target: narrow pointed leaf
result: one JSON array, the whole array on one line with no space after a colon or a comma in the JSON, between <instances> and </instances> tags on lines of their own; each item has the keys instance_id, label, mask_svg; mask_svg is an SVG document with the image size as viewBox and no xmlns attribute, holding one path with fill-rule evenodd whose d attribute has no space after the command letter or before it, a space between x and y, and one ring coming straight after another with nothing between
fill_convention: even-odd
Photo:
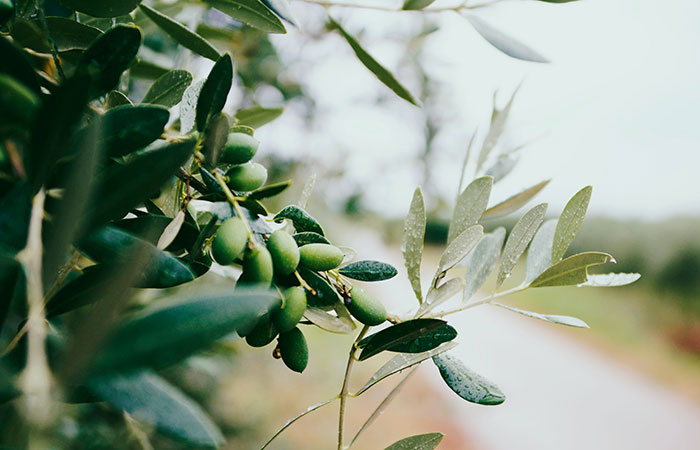
<instances>
[{"instance_id":1,"label":"narrow pointed leaf","mask_svg":"<svg viewBox=\"0 0 700 450\"><path fill-rule=\"evenodd\" d=\"M493 383L468 368L458 358L444 354L433 357L433 361L438 368L442 377L445 382L458 396L470 402L485 405L499 405L505 401L505 396L499 388Z\"/></svg>"},{"instance_id":2,"label":"narrow pointed leaf","mask_svg":"<svg viewBox=\"0 0 700 450\"><path fill-rule=\"evenodd\" d=\"M448 236L448 243L452 241L469 227L478 223L487 206L493 183L493 178L488 176L475 179L469 184L458 198L449 227Z\"/></svg>"},{"instance_id":3,"label":"narrow pointed leaf","mask_svg":"<svg viewBox=\"0 0 700 450\"><path fill-rule=\"evenodd\" d=\"M142 0L102 0L98 1L92 0L58 0L59 3L68 8L94 17L105 18L111 18L125 15L131 12L140 4Z\"/></svg>"},{"instance_id":4,"label":"narrow pointed leaf","mask_svg":"<svg viewBox=\"0 0 700 450\"><path fill-rule=\"evenodd\" d=\"M278 294L266 291L237 289L234 291L230 288L215 292L204 291L163 302L122 323L111 335L93 363L93 373L117 372L146 367L161 368L175 363L210 346L217 340L234 332L244 334L250 331L262 317L281 304Z\"/></svg>"},{"instance_id":5,"label":"narrow pointed leaf","mask_svg":"<svg viewBox=\"0 0 700 450\"><path fill-rule=\"evenodd\" d=\"M503 53L514 58L531 62L548 63L547 59L537 52L497 29L482 19L472 15L467 15L466 18L472 25L477 32L488 42Z\"/></svg>"},{"instance_id":6,"label":"narrow pointed leaf","mask_svg":"<svg viewBox=\"0 0 700 450\"><path fill-rule=\"evenodd\" d=\"M537 313L523 310L509 306L497 303L493 303L496 305L503 308L522 315L533 318L557 324L580 328L590 328L584 321L574 317L558 315L550 315Z\"/></svg>"},{"instance_id":7,"label":"narrow pointed leaf","mask_svg":"<svg viewBox=\"0 0 700 450\"><path fill-rule=\"evenodd\" d=\"M302 233L297 233L293 235L293 237L299 247L312 243L317 243L330 244L329 240L323 236L317 233L311 232L300 232Z\"/></svg>"},{"instance_id":8,"label":"narrow pointed leaf","mask_svg":"<svg viewBox=\"0 0 700 450\"><path fill-rule=\"evenodd\" d=\"M133 104L126 94L116 90L113 90L107 93L105 103L104 101L103 108L107 111L113 109L117 107L126 105L133 106Z\"/></svg>"},{"instance_id":9,"label":"narrow pointed leaf","mask_svg":"<svg viewBox=\"0 0 700 450\"><path fill-rule=\"evenodd\" d=\"M482 217L484 218L493 219L508 215L518 210L538 194L551 180L545 180L524 190L489 208L485 211Z\"/></svg>"},{"instance_id":10,"label":"narrow pointed leaf","mask_svg":"<svg viewBox=\"0 0 700 450\"><path fill-rule=\"evenodd\" d=\"M458 333L452 326L446 324L441 327L411 340L403 340L386 349L387 351L403 353L422 353L433 349L446 342L452 341L457 337Z\"/></svg>"},{"instance_id":11,"label":"narrow pointed leaf","mask_svg":"<svg viewBox=\"0 0 700 450\"><path fill-rule=\"evenodd\" d=\"M451 341L443 344L438 347L426 352L416 354L404 353L400 353L385 364L372 375L372 376L365 384L355 395L359 396L377 383L390 376L413 366L435 356L450 350L459 345L455 342Z\"/></svg>"},{"instance_id":12,"label":"narrow pointed leaf","mask_svg":"<svg viewBox=\"0 0 700 450\"><path fill-rule=\"evenodd\" d=\"M380 331L365 338L358 343L358 347L363 349L358 359L363 360L389 349L395 346L408 343L442 327L448 324L444 321L439 319L415 319L402 322ZM426 349L422 351L430 350Z\"/></svg>"},{"instance_id":13,"label":"narrow pointed leaf","mask_svg":"<svg viewBox=\"0 0 700 450\"><path fill-rule=\"evenodd\" d=\"M235 117L238 125L242 125L257 129L258 128L278 118L283 112L283 108L265 108L257 106L252 108L239 110L236 112Z\"/></svg>"},{"instance_id":14,"label":"narrow pointed leaf","mask_svg":"<svg viewBox=\"0 0 700 450\"><path fill-rule=\"evenodd\" d=\"M232 85L233 75L233 68L231 58L229 54L225 54L218 59L202 87L198 97L196 111L196 125L198 131L203 131L206 127L208 121L222 110L226 102L227 97Z\"/></svg>"},{"instance_id":15,"label":"narrow pointed leaf","mask_svg":"<svg viewBox=\"0 0 700 450\"><path fill-rule=\"evenodd\" d=\"M100 36L82 54L79 66L79 70L87 73L94 77L94 82L91 91L92 96L98 96L108 92L116 87L123 72L129 68L135 59L141 43L141 33L137 27L122 25L117 25Z\"/></svg>"},{"instance_id":16,"label":"narrow pointed leaf","mask_svg":"<svg viewBox=\"0 0 700 450\"><path fill-rule=\"evenodd\" d=\"M436 0L405 0L403 5L401 9L406 10L420 10L432 4Z\"/></svg>"},{"instance_id":17,"label":"narrow pointed leaf","mask_svg":"<svg viewBox=\"0 0 700 450\"><path fill-rule=\"evenodd\" d=\"M492 176L495 184L504 179L507 175L511 173L516 166L519 160L518 156L514 156L509 154L501 154L498 158L493 165L486 170L485 175L488 176Z\"/></svg>"},{"instance_id":18,"label":"narrow pointed leaf","mask_svg":"<svg viewBox=\"0 0 700 450\"><path fill-rule=\"evenodd\" d=\"M141 103L146 103L160 105L170 108L178 104L182 99L184 93L191 84L193 79L191 74L185 70L172 70L157 79L151 86L144 97Z\"/></svg>"},{"instance_id":19,"label":"narrow pointed leaf","mask_svg":"<svg viewBox=\"0 0 700 450\"><path fill-rule=\"evenodd\" d=\"M462 232L459 236L454 239L443 253L439 262L437 272L442 274L453 267L467 256L478 243L483 235L483 226L479 225L473 225Z\"/></svg>"},{"instance_id":20,"label":"narrow pointed leaf","mask_svg":"<svg viewBox=\"0 0 700 450\"><path fill-rule=\"evenodd\" d=\"M294 26L298 26L294 15L291 8L290 4L288 0L262 0L265 5L273 11L276 15L285 20Z\"/></svg>"},{"instance_id":21,"label":"narrow pointed leaf","mask_svg":"<svg viewBox=\"0 0 700 450\"><path fill-rule=\"evenodd\" d=\"M197 105L200 93L206 81L204 78L191 84L184 92L180 105L180 128L181 134L186 134L193 130L195 126Z\"/></svg>"},{"instance_id":22,"label":"narrow pointed leaf","mask_svg":"<svg viewBox=\"0 0 700 450\"><path fill-rule=\"evenodd\" d=\"M167 34L181 45L199 55L214 61L219 59L220 55L217 49L209 42L177 21L158 11L142 3L139 7L143 13Z\"/></svg>"},{"instance_id":23,"label":"narrow pointed leaf","mask_svg":"<svg viewBox=\"0 0 700 450\"><path fill-rule=\"evenodd\" d=\"M465 278L466 282L463 294L463 302L468 301L478 290L497 266L505 237L505 229L501 227L491 233L484 235L479 243L463 262L462 265L466 266Z\"/></svg>"},{"instance_id":24,"label":"narrow pointed leaf","mask_svg":"<svg viewBox=\"0 0 700 450\"><path fill-rule=\"evenodd\" d=\"M91 392L117 410L127 412L135 419L152 426L165 435L198 448L218 448L225 442L222 433L201 407L181 391L153 372L143 371L131 374L100 378L89 382L88 386Z\"/></svg>"},{"instance_id":25,"label":"narrow pointed leaf","mask_svg":"<svg viewBox=\"0 0 700 450\"><path fill-rule=\"evenodd\" d=\"M417 435L402 439L388 447L384 450L433 450L438 446L444 436L442 433L428 433L426 434Z\"/></svg>"},{"instance_id":26,"label":"narrow pointed leaf","mask_svg":"<svg viewBox=\"0 0 700 450\"><path fill-rule=\"evenodd\" d=\"M362 47L356 39L345 31L340 24L333 19L329 18L331 26L337 30L345 39L351 47L362 64L376 76L381 82L392 90L400 97L413 105L417 105L416 101L408 90L399 83L391 72L390 72L378 62L365 50Z\"/></svg>"},{"instance_id":27,"label":"narrow pointed leaf","mask_svg":"<svg viewBox=\"0 0 700 450\"><path fill-rule=\"evenodd\" d=\"M427 312L432 310L455 296L464 290L465 286L465 281L461 278L452 278L436 288L433 288L429 290L424 303L420 307L417 312L417 317L424 316Z\"/></svg>"},{"instance_id":28,"label":"narrow pointed leaf","mask_svg":"<svg viewBox=\"0 0 700 450\"><path fill-rule=\"evenodd\" d=\"M554 237L552 249L552 261L556 263L560 261L581 227L587 211L592 192L592 186L587 186L582 189L571 198L565 207L558 221Z\"/></svg>"},{"instance_id":29,"label":"narrow pointed leaf","mask_svg":"<svg viewBox=\"0 0 700 450\"><path fill-rule=\"evenodd\" d=\"M601 287L615 287L628 285L637 281L642 276L637 273L609 273L607 274L594 274L588 275L588 280L584 283L578 286Z\"/></svg>"},{"instance_id":30,"label":"narrow pointed leaf","mask_svg":"<svg viewBox=\"0 0 700 450\"><path fill-rule=\"evenodd\" d=\"M533 280L552 265L551 257L552 251L552 246L557 220L553 219L545 222L543 224L537 232L534 237L528 251L526 269L526 276L525 280L529 282Z\"/></svg>"},{"instance_id":31,"label":"narrow pointed leaf","mask_svg":"<svg viewBox=\"0 0 700 450\"><path fill-rule=\"evenodd\" d=\"M286 33L286 29L278 17L264 4L258 0L205 0L205 3L221 11L236 20L268 33L278 33L282 34Z\"/></svg>"},{"instance_id":32,"label":"narrow pointed leaf","mask_svg":"<svg viewBox=\"0 0 700 450\"><path fill-rule=\"evenodd\" d=\"M323 236L324 232L319 222L303 209L295 205L291 205L284 208L274 216L273 220L280 223L283 219L287 219L291 220L297 232L313 232Z\"/></svg>"},{"instance_id":33,"label":"narrow pointed leaf","mask_svg":"<svg viewBox=\"0 0 700 450\"><path fill-rule=\"evenodd\" d=\"M505 130L512 106L520 86L518 86L511 96L511 97L503 110L497 109L495 102L495 94L494 97L494 103L489 130L485 138L478 156L476 173L478 173L488 159L492 151L495 147Z\"/></svg>"},{"instance_id":34,"label":"narrow pointed leaf","mask_svg":"<svg viewBox=\"0 0 700 450\"><path fill-rule=\"evenodd\" d=\"M300 266L298 269L300 275L309 285L314 291L313 293L307 291L307 301L310 306L319 307L330 307L340 302L340 297L336 291L325 279L315 272Z\"/></svg>"},{"instance_id":35,"label":"narrow pointed leaf","mask_svg":"<svg viewBox=\"0 0 700 450\"><path fill-rule=\"evenodd\" d=\"M184 223L186 215L181 209L172 220L166 227L160 236L156 245L157 249L163 250L167 248L175 239L179 233Z\"/></svg>"},{"instance_id":36,"label":"narrow pointed leaf","mask_svg":"<svg viewBox=\"0 0 700 450\"><path fill-rule=\"evenodd\" d=\"M547 204L543 203L534 207L523 216L516 224L508 237L503 251L501 263L497 280L497 286L500 286L511 273L515 265L526 248L543 221L547 208Z\"/></svg>"},{"instance_id":37,"label":"narrow pointed leaf","mask_svg":"<svg viewBox=\"0 0 700 450\"><path fill-rule=\"evenodd\" d=\"M355 323L350 319L335 316L318 308L312 307L308 307L304 315L304 317L315 325L324 330L336 333L340 333L344 334L352 332L356 327Z\"/></svg>"},{"instance_id":38,"label":"narrow pointed leaf","mask_svg":"<svg viewBox=\"0 0 700 450\"><path fill-rule=\"evenodd\" d=\"M16 44L8 37L0 34L0 61L3 61L0 65L0 72L8 75L20 82L36 94L41 94L41 87L38 75L33 67L29 56L26 51Z\"/></svg>"},{"instance_id":39,"label":"narrow pointed leaf","mask_svg":"<svg viewBox=\"0 0 700 450\"><path fill-rule=\"evenodd\" d=\"M397 270L392 265L378 261L366 260L362 260L347 265L339 269L339 273L349 278L350 278L362 281L380 281L390 279L397 275Z\"/></svg>"},{"instance_id":40,"label":"narrow pointed leaf","mask_svg":"<svg viewBox=\"0 0 700 450\"><path fill-rule=\"evenodd\" d=\"M100 29L65 18L61 17L47 17L45 18L50 37L60 52L78 49L86 49L96 39L103 33Z\"/></svg>"},{"instance_id":41,"label":"narrow pointed leaf","mask_svg":"<svg viewBox=\"0 0 700 450\"><path fill-rule=\"evenodd\" d=\"M587 252L571 256L555 264L545 271L531 282L529 286L534 287L567 286L578 285L588 282L587 268L594 265L600 265L609 262L615 262L614 258L609 254L597 252Z\"/></svg>"},{"instance_id":42,"label":"narrow pointed leaf","mask_svg":"<svg viewBox=\"0 0 700 450\"><path fill-rule=\"evenodd\" d=\"M248 194L248 198L258 200L273 197L283 192L291 185L291 181L285 181L280 183L272 184L268 185L260 188Z\"/></svg>"},{"instance_id":43,"label":"narrow pointed leaf","mask_svg":"<svg viewBox=\"0 0 700 450\"><path fill-rule=\"evenodd\" d=\"M423 254L424 240L426 225L426 214L422 191L419 186L415 191L411 203L409 211L404 223L403 235L401 248L408 277L414 292L420 304L423 299L422 294L420 268Z\"/></svg>"}]
</instances>

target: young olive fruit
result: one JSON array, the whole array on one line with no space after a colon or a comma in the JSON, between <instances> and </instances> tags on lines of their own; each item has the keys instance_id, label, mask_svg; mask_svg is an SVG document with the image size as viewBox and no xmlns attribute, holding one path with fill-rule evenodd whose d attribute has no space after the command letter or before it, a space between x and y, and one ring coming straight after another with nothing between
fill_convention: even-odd
<instances>
[{"instance_id":1,"label":"young olive fruit","mask_svg":"<svg viewBox=\"0 0 700 450\"><path fill-rule=\"evenodd\" d=\"M326 271L338 267L344 258L344 254L339 248L332 245L319 243L306 244L300 248L300 262L306 267L315 271Z\"/></svg>"},{"instance_id":2,"label":"young olive fruit","mask_svg":"<svg viewBox=\"0 0 700 450\"><path fill-rule=\"evenodd\" d=\"M278 341L278 347L280 351L280 356L287 367L292 370L300 373L304 371L308 363L308 347L305 339L300 329L296 327L288 331L280 334Z\"/></svg>"},{"instance_id":3,"label":"young olive fruit","mask_svg":"<svg viewBox=\"0 0 700 450\"><path fill-rule=\"evenodd\" d=\"M268 239L267 246L272 258L275 272L284 275L290 275L297 267L300 260L300 252L295 240L285 230L279 230L272 233Z\"/></svg>"},{"instance_id":4,"label":"young olive fruit","mask_svg":"<svg viewBox=\"0 0 700 450\"><path fill-rule=\"evenodd\" d=\"M228 135L226 143L222 150L219 162L227 164L242 164L251 160L258 150L259 142L252 136L243 132L233 132Z\"/></svg>"},{"instance_id":5,"label":"young olive fruit","mask_svg":"<svg viewBox=\"0 0 700 450\"><path fill-rule=\"evenodd\" d=\"M224 221L219 228L212 242L212 256L217 263L223 265L230 265L238 258L243 251L247 243L248 238L246 226L242 220L237 217L233 217Z\"/></svg>"},{"instance_id":6,"label":"young olive fruit","mask_svg":"<svg viewBox=\"0 0 700 450\"><path fill-rule=\"evenodd\" d=\"M244 254L242 266L242 273L238 281L239 283L249 285L254 284L269 287L273 277L273 266L270 254L266 248L256 244L253 249L247 250Z\"/></svg>"},{"instance_id":7,"label":"young olive fruit","mask_svg":"<svg viewBox=\"0 0 700 450\"><path fill-rule=\"evenodd\" d=\"M374 326L381 324L387 319L387 314L383 305L378 299L371 295L361 288L354 287L350 289L350 302L345 305L354 318L365 325Z\"/></svg>"},{"instance_id":8,"label":"young olive fruit","mask_svg":"<svg viewBox=\"0 0 700 450\"><path fill-rule=\"evenodd\" d=\"M265 318L260 321L246 336L245 339L247 344L253 347L264 347L274 340L278 333L274 324L269 319Z\"/></svg>"},{"instance_id":9,"label":"young olive fruit","mask_svg":"<svg viewBox=\"0 0 700 450\"><path fill-rule=\"evenodd\" d=\"M306 293L304 289L300 287L292 287L283 291L284 303L283 307L279 310L274 312L272 316L272 320L277 329L281 332L285 332L294 328L303 316L307 305Z\"/></svg>"},{"instance_id":10,"label":"young olive fruit","mask_svg":"<svg viewBox=\"0 0 700 450\"><path fill-rule=\"evenodd\" d=\"M265 182L267 178L267 169L260 164L249 162L244 164L233 166L226 174L229 180L228 184L231 189L235 191L246 192L252 191L262 186Z\"/></svg>"}]
</instances>

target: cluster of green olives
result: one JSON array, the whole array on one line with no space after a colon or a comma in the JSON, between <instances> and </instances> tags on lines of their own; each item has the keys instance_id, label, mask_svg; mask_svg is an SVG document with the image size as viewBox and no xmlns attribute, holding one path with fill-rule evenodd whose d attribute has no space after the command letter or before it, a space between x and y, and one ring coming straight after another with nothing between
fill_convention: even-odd
<instances>
[{"instance_id":1,"label":"cluster of green olives","mask_svg":"<svg viewBox=\"0 0 700 450\"><path fill-rule=\"evenodd\" d=\"M253 286L277 289L283 300L280 308L244 335L247 344L254 347L263 347L278 339L273 355L283 361L287 367L296 372L302 372L308 364L308 346L299 326L307 309L307 295L316 295L316 291L307 284L297 270L310 271L323 280L331 280L323 275L339 268L345 259L345 254L340 248L325 242L300 242L284 228L260 235L261 239L256 239L246 219L241 217L231 217L221 223L211 242L211 256L220 265L240 265L242 272L237 282L238 286ZM262 165L250 162L257 151L258 143L250 134L234 132L229 135L219 161L226 164L234 164L226 173L229 187L236 192L249 192L263 186L267 177L267 171ZM381 302L361 288L340 283L336 272L337 283L324 282L326 286L335 290L341 307L345 307L355 319L364 324L372 326L382 324L387 318L387 314Z\"/></svg>"}]
</instances>

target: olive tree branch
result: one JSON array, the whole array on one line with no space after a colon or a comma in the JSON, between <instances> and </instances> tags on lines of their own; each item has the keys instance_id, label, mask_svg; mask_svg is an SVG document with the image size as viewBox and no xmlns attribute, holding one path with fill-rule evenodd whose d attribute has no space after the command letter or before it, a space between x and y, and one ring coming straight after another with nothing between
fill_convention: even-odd
<instances>
[{"instance_id":1,"label":"olive tree branch","mask_svg":"<svg viewBox=\"0 0 700 450\"><path fill-rule=\"evenodd\" d=\"M339 396L340 400L338 427L338 441L337 450L343 450L343 440L344 424L345 406L349 389L349 383L352 367L354 363L357 349L357 344L367 333L370 327L366 324L362 329L353 343L350 351L342 386Z\"/></svg>"}]
</instances>

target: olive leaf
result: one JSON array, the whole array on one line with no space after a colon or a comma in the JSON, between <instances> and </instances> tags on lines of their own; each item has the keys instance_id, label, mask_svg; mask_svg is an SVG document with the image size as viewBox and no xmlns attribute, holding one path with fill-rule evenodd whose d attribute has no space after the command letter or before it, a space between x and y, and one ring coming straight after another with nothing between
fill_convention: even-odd
<instances>
[{"instance_id":1,"label":"olive leaf","mask_svg":"<svg viewBox=\"0 0 700 450\"><path fill-rule=\"evenodd\" d=\"M463 362L451 355L442 354L432 357L433 361L438 368L443 379L448 386L460 397L470 402L485 405L499 405L505 401L505 396L497 386L493 383L466 367Z\"/></svg>"},{"instance_id":2,"label":"olive leaf","mask_svg":"<svg viewBox=\"0 0 700 450\"><path fill-rule=\"evenodd\" d=\"M107 93L105 101L102 107L107 111L113 109L119 106L128 105L133 105L133 104L126 94L116 90L113 90Z\"/></svg>"},{"instance_id":3,"label":"olive leaf","mask_svg":"<svg viewBox=\"0 0 700 450\"><path fill-rule=\"evenodd\" d=\"M449 244L447 248L443 253L438 264L437 273L443 274L465 258L472 250L476 246L483 235L483 226L479 225L473 225L465 230Z\"/></svg>"},{"instance_id":4,"label":"olive leaf","mask_svg":"<svg viewBox=\"0 0 700 450\"><path fill-rule=\"evenodd\" d=\"M510 112L516 96L521 86L518 86L514 91L505 107L500 111L496 106L496 94L494 94L494 102L491 120L488 132L482 144L482 147L478 155L476 172L478 173L481 169L504 132L507 121L510 115Z\"/></svg>"},{"instance_id":5,"label":"olive leaf","mask_svg":"<svg viewBox=\"0 0 700 450\"><path fill-rule=\"evenodd\" d=\"M52 41L60 52L78 49L86 49L96 39L103 33L99 28L94 27L62 17L45 17L46 25Z\"/></svg>"},{"instance_id":6,"label":"olive leaf","mask_svg":"<svg viewBox=\"0 0 700 450\"><path fill-rule=\"evenodd\" d=\"M135 373L105 377L89 381L88 388L94 395L117 410L127 412L135 419L154 426L157 430L172 438L198 448L218 448L225 442L222 433L201 407L177 388L152 371L141 371Z\"/></svg>"},{"instance_id":7,"label":"olive leaf","mask_svg":"<svg viewBox=\"0 0 700 450\"><path fill-rule=\"evenodd\" d=\"M349 278L350 278L362 281L380 281L390 279L397 275L397 270L389 264L377 261L367 260L362 260L347 265L339 269L339 273Z\"/></svg>"},{"instance_id":8,"label":"olive leaf","mask_svg":"<svg viewBox=\"0 0 700 450\"><path fill-rule=\"evenodd\" d=\"M505 216L518 210L539 193L552 180L545 180L537 184L528 188L487 209L483 214L483 218L493 219Z\"/></svg>"},{"instance_id":9,"label":"olive leaf","mask_svg":"<svg viewBox=\"0 0 700 450\"><path fill-rule=\"evenodd\" d=\"M0 35L0 59L3 63L0 67L0 73L4 73L23 84L33 92L37 94L41 94L41 87L37 73L32 66L31 61L27 53L4 35Z\"/></svg>"},{"instance_id":10,"label":"olive leaf","mask_svg":"<svg viewBox=\"0 0 700 450\"><path fill-rule=\"evenodd\" d=\"M432 4L436 0L405 0L403 4L401 9L406 10L420 10Z\"/></svg>"},{"instance_id":11,"label":"olive leaf","mask_svg":"<svg viewBox=\"0 0 700 450\"><path fill-rule=\"evenodd\" d=\"M293 235L293 237L299 247L309 244L313 243L317 243L330 244L329 240L323 236L317 233L311 232L300 232L302 233L297 233Z\"/></svg>"},{"instance_id":12,"label":"olive leaf","mask_svg":"<svg viewBox=\"0 0 700 450\"><path fill-rule=\"evenodd\" d=\"M532 62L548 63L548 60L537 52L497 29L479 17L472 15L466 15L465 17L482 37L494 47L507 55L514 58Z\"/></svg>"},{"instance_id":13,"label":"olive leaf","mask_svg":"<svg viewBox=\"0 0 700 450\"><path fill-rule=\"evenodd\" d=\"M416 101L408 90L399 83L391 72L390 72L372 57L359 43L354 37L347 33L339 23L329 16L329 20L330 26L338 31L345 39L351 47L361 63L375 75L382 83L388 87L401 98L414 105L418 105Z\"/></svg>"},{"instance_id":14,"label":"olive leaf","mask_svg":"<svg viewBox=\"0 0 700 450\"><path fill-rule=\"evenodd\" d=\"M199 93L196 109L196 125L198 131L204 131L209 120L221 111L224 106L233 81L233 68L231 58L229 54L223 54L217 61L211 70Z\"/></svg>"},{"instance_id":15,"label":"olive leaf","mask_svg":"<svg viewBox=\"0 0 700 450\"><path fill-rule=\"evenodd\" d=\"M345 334L351 332L357 327L351 318L335 316L318 308L309 306L304 314L304 317L315 325L324 330L336 333L341 333Z\"/></svg>"},{"instance_id":16,"label":"olive leaf","mask_svg":"<svg viewBox=\"0 0 700 450\"><path fill-rule=\"evenodd\" d=\"M243 125L254 128L258 128L278 118L283 112L283 108L266 108L258 106L247 109L242 109L237 111L234 117L239 125Z\"/></svg>"},{"instance_id":17,"label":"olive leaf","mask_svg":"<svg viewBox=\"0 0 700 450\"><path fill-rule=\"evenodd\" d=\"M141 43L141 33L137 27L123 25L118 25L98 37L82 54L78 70L89 74L95 78L90 91L93 97L104 94L116 87L123 72L128 69L135 59Z\"/></svg>"},{"instance_id":18,"label":"olive leaf","mask_svg":"<svg viewBox=\"0 0 700 450\"><path fill-rule=\"evenodd\" d=\"M557 324L580 328L590 328L584 321L574 317L558 315L550 315L537 313L523 310L509 306L494 302L493 304L516 313L529 317Z\"/></svg>"},{"instance_id":19,"label":"olive leaf","mask_svg":"<svg viewBox=\"0 0 700 450\"><path fill-rule=\"evenodd\" d=\"M480 218L486 209L493 184L493 178L489 176L485 176L472 181L459 196L451 219L448 234L448 243L452 242L453 240L468 228L478 223Z\"/></svg>"},{"instance_id":20,"label":"olive leaf","mask_svg":"<svg viewBox=\"0 0 700 450\"><path fill-rule=\"evenodd\" d=\"M586 186L574 195L567 204L558 220L553 240L552 249L552 262L556 263L560 261L581 227L586 214L592 193L592 186Z\"/></svg>"},{"instance_id":21,"label":"olive leaf","mask_svg":"<svg viewBox=\"0 0 700 450\"><path fill-rule=\"evenodd\" d=\"M191 84L193 79L191 74L185 70L171 70L160 77L153 83L142 100L142 103L146 103L160 105L170 108L178 104L182 99L184 93Z\"/></svg>"},{"instance_id":22,"label":"olive leaf","mask_svg":"<svg viewBox=\"0 0 700 450\"><path fill-rule=\"evenodd\" d=\"M409 346L411 342L446 325L445 321L438 319L424 319L420 318L398 323L380 331L365 338L357 344L359 348L363 349L358 359L361 361L369 358L386 350L400 346L404 347ZM446 330L445 336L450 335L452 331ZM417 352L430 350L432 348L425 348ZM452 338L456 337L456 333Z\"/></svg>"},{"instance_id":23,"label":"olive leaf","mask_svg":"<svg viewBox=\"0 0 700 450\"><path fill-rule=\"evenodd\" d=\"M422 303L423 299L422 294L420 270L423 252L425 231L426 227L426 214L422 191L420 187L417 187L414 193L408 213L404 223L403 235L401 247L408 277L414 292L419 302Z\"/></svg>"},{"instance_id":24,"label":"olive leaf","mask_svg":"<svg viewBox=\"0 0 700 450\"><path fill-rule=\"evenodd\" d=\"M428 433L426 434L416 435L405 438L398 441L386 448L385 450L432 450L436 448L442 440L445 434L441 433Z\"/></svg>"},{"instance_id":25,"label":"olive leaf","mask_svg":"<svg viewBox=\"0 0 700 450\"><path fill-rule=\"evenodd\" d=\"M578 285L588 282L588 277L587 268L594 265L600 265L609 262L615 262L614 258L609 254L597 252L585 252L568 257L555 264L546 270L530 283L528 287L540 287L563 286Z\"/></svg>"},{"instance_id":26,"label":"olive leaf","mask_svg":"<svg viewBox=\"0 0 700 450\"><path fill-rule=\"evenodd\" d=\"M286 33L286 29L278 17L264 4L258 0L203 0L209 5L228 15L234 19L265 32L270 33Z\"/></svg>"},{"instance_id":27,"label":"olive leaf","mask_svg":"<svg viewBox=\"0 0 700 450\"><path fill-rule=\"evenodd\" d=\"M599 287L615 287L628 285L638 280L642 276L638 273L610 273L606 274L589 274L587 281L578 286Z\"/></svg>"},{"instance_id":28,"label":"olive leaf","mask_svg":"<svg viewBox=\"0 0 700 450\"><path fill-rule=\"evenodd\" d=\"M526 269L526 282L530 282L552 265L552 261L551 257L553 240L557 224L557 220L553 219L545 221L535 235L531 243L528 251Z\"/></svg>"},{"instance_id":29,"label":"olive leaf","mask_svg":"<svg viewBox=\"0 0 700 450\"><path fill-rule=\"evenodd\" d=\"M98 1L90 0L58 0L59 3L68 8L94 17L107 18L122 16L131 12L140 4L142 0L102 0Z\"/></svg>"},{"instance_id":30,"label":"olive leaf","mask_svg":"<svg viewBox=\"0 0 700 450\"><path fill-rule=\"evenodd\" d=\"M416 315L418 317L424 316L429 311L434 309L464 290L465 286L465 281L461 278L452 278L436 288L432 288L429 290L425 301L419 308Z\"/></svg>"},{"instance_id":31,"label":"olive leaf","mask_svg":"<svg viewBox=\"0 0 700 450\"><path fill-rule=\"evenodd\" d=\"M502 259L497 279L497 286L500 286L510 274L515 265L533 237L539 227L543 221L547 208L547 204L543 203L536 206L530 210L516 223L507 239L502 255Z\"/></svg>"},{"instance_id":32,"label":"olive leaf","mask_svg":"<svg viewBox=\"0 0 700 450\"><path fill-rule=\"evenodd\" d=\"M177 21L153 8L144 4L140 4L139 7L144 14L166 33L181 45L197 54L216 62L221 56L216 48L206 40Z\"/></svg>"},{"instance_id":33,"label":"olive leaf","mask_svg":"<svg viewBox=\"0 0 700 450\"><path fill-rule=\"evenodd\" d=\"M247 198L258 200L273 197L285 191L291 185L291 181L288 180L283 182L267 185L249 193Z\"/></svg>"},{"instance_id":34,"label":"olive leaf","mask_svg":"<svg viewBox=\"0 0 700 450\"><path fill-rule=\"evenodd\" d=\"M467 302L478 290L497 266L505 237L505 228L499 227L491 233L485 234L471 253L460 264L466 266L465 279L466 281L463 293L463 302Z\"/></svg>"},{"instance_id":35,"label":"olive leaf","mask_svg":"<svg viewBox=\"0 0 700 450\"><path fill-rule=\"evenodd\" d=\"M300 275L314 291L313 293L307 291L307 300L310 306L321 307L325 307L332 306L340 301L340 297L334 288L322 277L316 273L304 267L300 266L298 269Z\"/></svg>"},{"instance_id":36,"label":"olive leaf","mask_svg":"<svg viewBox=\"0 0 700 450\"><path fill-rule=\"evenodd\" d=\"M282 222L283 219L287 219L291 220L297 232L313 232L323 236L325 234L319 222L303 209L300 206L290 205L279 211L272 219L276 222Z\"/></svg>"}]
</instances>

